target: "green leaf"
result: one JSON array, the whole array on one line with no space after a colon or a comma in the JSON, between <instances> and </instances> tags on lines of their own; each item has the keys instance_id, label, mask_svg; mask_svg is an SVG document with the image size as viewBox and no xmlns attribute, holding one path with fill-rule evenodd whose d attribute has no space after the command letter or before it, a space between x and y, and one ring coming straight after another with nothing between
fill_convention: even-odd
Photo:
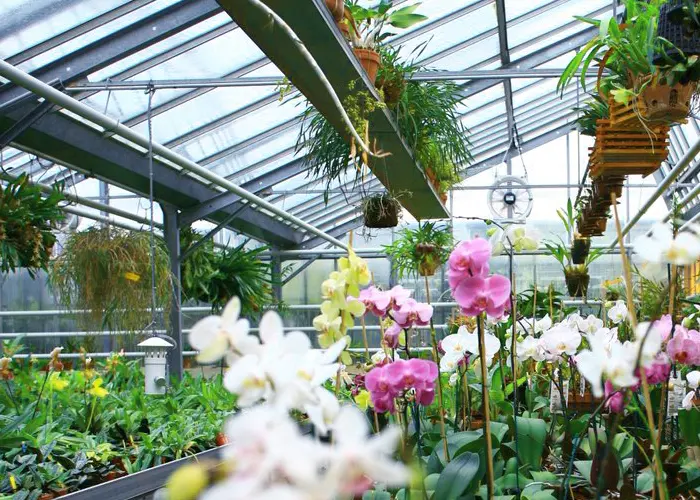
<instances>
[{"instance_id":1,"label":"green leaf","mask_svg":"<svg viewBox=\"0 0 700 500\"><path fill-rule=\"evenodd\" d=\"M584 461L574 461L574 465L576 468L587 481L592 484L591 481L591 471L593 463L592 460L588 460Z\"/></svg>"},{"instance_id":2,"label":"green leaf","mask_svg":"<svg viewBox=\"0 0 700 500\"><path fill-rule=\"evenodd\" d=\"M480 458L478 454L474 453L464 453L453 460L447 465L441 474L436 486L434 497L443 500L455 500L462 496L465 492L470 490L477 485L481 478L479 474L480 468Z\"/></svg>"},{"instance_id":3,"label":"green leaf","mask_svg":"<svg viewBox=\"0 0 700 500\"><path fill-rule=\"evenodd\" d=\"M517 433L516 438L518 441L518 452L522 463L529 465L535 470L539 470L547 433L547 427L544 420L531 418L517 417Z\"/></svg>"},{"instance_id":4,"label":"green leaf","mask_svg":"<svg viewBox=\"0 0 700 500\"><path fill-rule=\"evenodd\" d=\"M673 498L684 493L697 488L700 487L700 476L690 480L675 487L669 491L670 498Z\"/></svg>"},{"instance_id":5,"label":"green leaf","mask_svg":"<svg viewBox=\"0 0 700 500\"><path fill-rule=\"evenodd\" d=\"M684 442L687 446L696 446L700 445L700 410L694 408L691 410L680 410L678 416L678 422Z\"/></svg>"}]
</instances>

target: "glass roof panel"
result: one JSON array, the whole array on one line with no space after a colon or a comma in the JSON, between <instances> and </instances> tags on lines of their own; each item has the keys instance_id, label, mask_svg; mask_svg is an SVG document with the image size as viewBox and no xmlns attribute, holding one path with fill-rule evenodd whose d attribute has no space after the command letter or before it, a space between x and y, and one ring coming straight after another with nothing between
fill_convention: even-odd
<instances>
[{"instance_id":1,"label":"glass roof panel","mask_svg":"<svg viewBox=\"0 0 700 500\"><path fill-rule=\"evenodd\" d=\"M130 0L101 0L97 2L90 0L3 0L0 4L0 19L4 19L0 26L0 58L5 59L92 19L108 11L127 3Z\"/></svg>"}]
</instances>

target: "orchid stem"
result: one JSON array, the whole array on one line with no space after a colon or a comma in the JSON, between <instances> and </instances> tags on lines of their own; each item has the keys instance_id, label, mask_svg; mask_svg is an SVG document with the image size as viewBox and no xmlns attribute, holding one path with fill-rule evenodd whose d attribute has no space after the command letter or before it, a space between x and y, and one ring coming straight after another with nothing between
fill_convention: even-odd
<instances>
[{"instance_id":1,"label":"orchid stem","mask_svg":"<svg viewBox=\"0 0 700 500\"><path fill-rule=\"evenodd\" d=\"M477 319L479 342L479 352L481 368L482 382L482 396L484 419L484 430L486 445L486 456L487 476L488 480L487 487L489 500L493 499L494 474L492 458L492 442L490 428L490 414L489 393L490 385L488 380L487 365L485 342L485 335L483 321L483 314L480 314Z\"/></svg>"},{"instance_id":2,"label":"orchid stem","mask_svg":"<svg viewBox=\"0 0 700 500\"><path fill-rule=\"evenodd\" d=\"M663 479L663 473L659 448L657 442L653 411L651 405L650 392L645 371L642 367L640 371L645 406L650 434L654 451L654 459L653 469L659 489L659 500L666 500L666 491ZM625 280L625 287L632 330L636 332L638 322L633 299L631 275L630 268L623 240L622 231L617 208L617 198L614 192L611 195L611 199L620 252Z\"/></svg>"},{"instance_id":3,"label":"orchid stem","mask_svg":"<svg viewBox=\"0 0 700 500\"><path fill-rule=\"evenodd\" d=\"M432 316L430 317L430 326L433 356L433 360L436 364L438 369L438 376L436 384L438 391L438 401L440 421L440 434L443 445L446 463L450 462L449 450L448 447L446 434L444 410L444 402L442 384L440 369L440 361L439 357L437 337ZM426 299L427 303L431 304L428 276L425 277Z\"/></svg>"},{"instance_id":4,"label":"orchid stem","mask_svg":"<svg viewBox=\"0 0 700 500\"><path fill-rule=\"evenodd\" d=\"M370 363L371 359L369 351L369 347L367 335L366 326L364 315L362 315L361 318L361 323L363 340L365 351L366 363Z\"/></svg>"}]
</instances>

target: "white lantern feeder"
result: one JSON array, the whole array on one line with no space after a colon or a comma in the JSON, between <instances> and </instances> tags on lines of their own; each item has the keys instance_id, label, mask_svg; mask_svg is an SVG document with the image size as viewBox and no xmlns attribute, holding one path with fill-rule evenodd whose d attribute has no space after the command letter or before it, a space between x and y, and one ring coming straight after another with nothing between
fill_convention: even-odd
<instances>
[{"instance_id":1,"label":"white lantern feeder","mask_svg":"<svg viewBox=\"0 0 700 500\"><path fill-rule=\"evenodd\" d=\"M145 393L151 395L160 395L165 394L167 383L166 370L167 372L167 351L174 346L164 339L153 336L137 345L145 350L144 366L145 378Z\"/></svg>"}]
</instances>

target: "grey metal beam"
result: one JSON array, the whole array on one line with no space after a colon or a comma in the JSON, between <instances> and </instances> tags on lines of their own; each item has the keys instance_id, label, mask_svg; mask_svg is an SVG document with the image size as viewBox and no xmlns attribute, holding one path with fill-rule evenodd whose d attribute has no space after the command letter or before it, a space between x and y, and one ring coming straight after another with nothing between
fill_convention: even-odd
<instances>
[{"instance_id":1,"label":"grey metal beam","mask_svg":"<svg viewBox=\"0 0 700 500\"><path fill-rule=\"evenodd\" d=\"M363 225L364 221L363 216L359 216L334 228L328 230L327 232L337 238L341 237ZM309 249L314 248L324 243L324 241L318 238L311 238L311 239L304 241L295 248L298 249Z\"/></svg>"},{"instance_id":2,"label":"grey metal beam","mask_svg":"<svg viewBox=\"0 0 700 500\"><path fill-rule=\"evenodd\" d=\"M60 161L64 165L74 166L98 178L145 196L149 191L147 160L141 152L118 141L105 139L99 130L74 120L62 113L53 113L45 116L16 140L17 145L25 150ZM158 201L184 208L195 206L217 195L220 191L206 186L196 179L157 160L154 162L155 172L155 196ZM300 240L302 235L274 218L259 212L250 211L231 223L233 229L265 241L273 242L283 247L291 245ZM17 109L8 115L0 116L0 131L9 128L22 116L21 109ZM211 220L218 223L231 213L225 209L211 216Z\"/></svg>"},{"instance_id":3,"label":"grey metal beam","mask_svg":"<svg viewBox=\"0 0 700 500\"><path fill-rule=\"evenodd\" d=\"M184 343L182 309L181 268L180 225L178 219L179 215L177 208L169 204L161 204L164 221L164 237L170 260L170 269L173 279L173 291L170 315L170 335L175 341L177 345L167 353L170 375L177 380L181 380L183 373L183 354Z\"/></svg>"},{"instance_id":4,"label":"grey metal beam","mask_svg":"<svg viewBox=\"0 0 700 500\"><path fill-rule=\"evenodd\" d=\"M308 169L305 158L298 158L284 165L251 180L241 186L248 191L259 194L284 181ZM183 212L181 219L182 225L187 225L197 220L201 220L210 214L229 206L231 210L237 210L241 204L241 198L233 193L222 193L192 209Z\"/></svg>"},{"instance_id":5,"label":"grey metal beam","mask_svg":"<svg viewBox=\"0 0 700 500\"><path fill-rule=\"evenodd\" d=\"M132 0L74 27L26 49L21 52L6 58L7 62L15 66L55 48L93 30L101 27L109 23L154 2L156 0Z\"/></svg>"},{"instance_id":6,"label":"grey metal beam","mask_svg":"<svg viewBox=\"0 0 700 500\"><path fill-rule=\"evenodd\" d=\"M153 15L132 24L32 72L32 76L46 82L58 79L67 83L79 80L100 69L184 30L221 12L221 8L215 0L181 0L175 4L165 8ZM0 103L3 107L16 102L29 95L29 91L10 83L0 86Z\"/></svg>"},{"instance_id":7,"label":"grey metal beam","mask_svg":"<svg viewBox=\"0 0 700 500\"><path fill-rule=\"evenodd\" d=\"M0 134L0 150L2 150L6 147L16 138L29 128L32 124L38 120L54 107L53 103L47 101L43 101L37 105L10 128Z\"/></svg>"}]
</instances>

